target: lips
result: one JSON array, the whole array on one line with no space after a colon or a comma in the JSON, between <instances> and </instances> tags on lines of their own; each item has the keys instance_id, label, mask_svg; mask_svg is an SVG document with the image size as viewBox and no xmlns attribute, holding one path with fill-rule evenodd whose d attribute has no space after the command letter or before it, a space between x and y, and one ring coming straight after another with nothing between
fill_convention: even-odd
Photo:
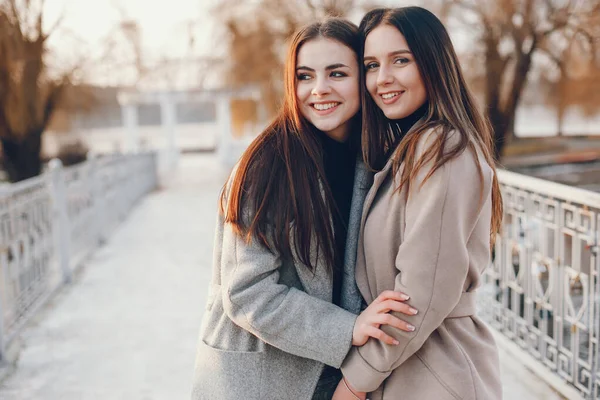
<instances>
[{"instance_id":1,"label":"lips","mask_svg":"<svg viewBox=\"0 0 600 400\"><path fill-rule=\"evenodd\" d=\"M329 114L333 112L338 108L341 103L339 102L331 101L333 102L329 102L311 103L310 105L312 109L316 114L321 115L325 115Z\"/></svg>"},{"instance_id":2,"label":"lips","mask_svg":"<svg viewBox=\"0 0 600 400\"><path fill-rule=\"evenodd\" d=\"M382 102L387 105L395 103L401 96L405 91L395 91L391 92L381 93L378 94Z\"/></svg>"}]
</instances>

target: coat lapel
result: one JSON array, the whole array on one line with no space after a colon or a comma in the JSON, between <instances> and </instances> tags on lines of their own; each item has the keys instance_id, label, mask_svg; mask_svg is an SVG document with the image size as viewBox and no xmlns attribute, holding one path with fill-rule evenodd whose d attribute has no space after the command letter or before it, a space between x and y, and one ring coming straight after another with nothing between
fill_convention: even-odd
<instances>
[{"instance_id":1,"label":"coat lapel","mask_svg":"<svg viewBox=\"0 0 600 400\"><path fill-rule=\"evenodd\" d=\"M360 226L360 230L362 230L364 226L365 221L371 206L378 191L385 179L392 169L393 163L393 157L390 157L383 169L375 174L373 178L373 184L367 194L364 202L364 206L362 210L362 216Z\"/></svg>"},{"instance_id":2,"label":"coat lapel","mask_svg":"<svg viewBox=\"0 0 600 400\"><path fill-rule=\"evenodd\" d=\"M362 298L357 287L355 277L355 270L361 219L363 207L366 195L372 183L373 175L368 169L359 155L356 163L355 176L348 225L348 229L344 265L344 272L342 276L341 305L345 309L354 313L359 313L361 308Z\"/></svg>"},{"instance_id":3,"label":"coat lapel","mask_svg":"<svg viewBox=\"0 0 600 400\"><path fill-rule=\"evenodd\" d=\"M298 276L306 292L312 296L328 301L332 301L332 292L333 284L331 274L328 273L328 269L323 257L317 257L317 247L315 241L311 239L311 250L310 254L312 264L316 266L314 271L310 270L307 266L299 261L298 257L296 257L297 268ZM321 195L325 198L325 192L320 179L319 182L319 186L321 191ZM291 245L293 250L295 250L293 241L291 237ZM330 224L333 224L332 220L330 218Z\"/></svg>"},{"instance_id":4,"label":"coat lapel","mask_svg":"<svg viewBox=\"0 0 600 400\"><path fill-rule=\"evenodd\" d=\"M375 174L373 178L373 183L366 196L362 210L359 230L358 231L359 238L357 248L357 262L361 267L355 267L355 273L353 276L357 290L360 293L367 303L371 303L373 300L369 290L368 275L366 271L366 266L364 262L363 235L364 225L368 214L379 189L392 169L393 163L392 157L390 158L382 170Z\"/></svg>"}]
</instances>

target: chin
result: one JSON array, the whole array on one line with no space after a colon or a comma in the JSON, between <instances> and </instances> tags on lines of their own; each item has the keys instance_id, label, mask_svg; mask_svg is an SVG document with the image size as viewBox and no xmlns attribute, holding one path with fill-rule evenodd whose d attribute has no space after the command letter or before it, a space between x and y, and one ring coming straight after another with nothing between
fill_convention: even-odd
<instances>
[{"instance_id":1,"label":"chin","mask_svg":"<svg viewBox=\"0 0 600 400\"><path fill-rule=\"evenodd\" d=\"M389 119L394 120L402 119L410 115L409 113L407 114L406 112L394 110L387 110L389 111L384 111L384 115Z\"/></svg>"},{"instance_id":2,"label":"chin","mask_svg":"<svg viewBox=\"0 0 600 400\"><path fill-rule=\"evenodd\" d=\"M334 130L339 127L339 124L314 124L315 127L319 130L323 132L330 132Z\"/></svg>"}]
</instances>

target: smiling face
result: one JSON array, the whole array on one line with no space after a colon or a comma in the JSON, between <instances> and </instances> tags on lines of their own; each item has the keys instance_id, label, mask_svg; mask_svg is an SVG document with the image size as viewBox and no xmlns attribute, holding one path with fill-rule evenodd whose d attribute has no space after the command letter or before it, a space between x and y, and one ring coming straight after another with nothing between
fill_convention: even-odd
<instances>
[{"instance_id":1,"label":"smiling face","mask_svg":"<svg viewBox=\"0 0 600 400\"><path fill-rule=\"evenodd\" d=\"M377 105L389 119L402 119L412 114L427 101L427 92L417 65L404 37L396 27L385 24L381 24L370 32L366 37L364 55L364 62L366 73L366 84L367 90Z\"/></svg>"},{"instance_id":2,"label":"smiling face","mask_svg":"<svg viewBox=\"0 0 600 400\"><path fill-rule=\"evenodd\" d=\"M304 43L298 51L296 66L296 94L300 111L303 116L318 129L322 131L335 140L343 142L349 137L349 121L358 111L360 107L359 72L358 64L354 51L348 47L336 41L323 38L317 38Z\"/></svg>"}]
</instances>

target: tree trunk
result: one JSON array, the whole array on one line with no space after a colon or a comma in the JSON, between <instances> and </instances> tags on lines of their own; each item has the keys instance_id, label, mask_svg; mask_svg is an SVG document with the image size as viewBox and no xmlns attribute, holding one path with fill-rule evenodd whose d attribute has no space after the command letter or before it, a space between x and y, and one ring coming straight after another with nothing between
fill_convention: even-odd
<instances>
[{"instance_id":1,"label":"tree trunk","mask_svg":"<svg viewBox=\"0 0 600 400\"><path fill-rule=\"evenodd\" d=\"M567 105L565 101L567 82L566 83L567 78L562 75L557 83L558 87L558 95L556 100L557 132L557 136L563 136L564 122L566 113Z\"/></svg>"},{"instance_id":2,"label":"tree trunk","mask_svg":"<svg viewBox=\"0 0 600 400\"><path fill-rule=\"evenodd\" d=\"M502 109L502 104L500 100L500 87L499 83L501 81L506 69L508 61L508 57L502 57L498 51L498 40L492 31L488 31L485 40L486 47L485 60L486 77L485 100L487 115L493 130L495 159L500 160L505 144L505 138L508 127L505 114Z\"/></svg>"},{"instance_id":3,"label":"tree trunk","mask_svg":"<svg viewBox=\"0 0 600 400\"><path fill-rule=\"evenodd\" d=\"M511 84L506 103L503 108L501 105L503 103L499 101L499 92L494 92L496 98L488 99L488 116L494 132L495 151L496 159L500 160L503 154L504 148L510 137L514 132L515 119L516 113L524 87L526 83L531 64L531 56L535 45L535 41L530 51L524 54L522 53L517 56L514 76ZM494 76L488 75L489 85L492 86ZM497 81L501 81L503 75L496 75Z\"/></svg>"},{"instance_id":4,"label":"tree trunk","mask_svg":"<svg viewBox=\"0 0 600 400\"><path fill-rule=\"evenodd\" d=\"M14 183L20 181L36 176L40 174L42 165L40 156L41 144L41 132L30 134L25 140L19 141L14 141L10 139L0 138L2 144L3 160L4 168L8 175L10 181Z\"/></svg>"},{"instance_id":5,"label":"tree trunk","mask_svg":"<svg viewBox=\"0 0 600 400\"><path fill-rule=\"evenodd\" d=\"M494 138L494 143L495 159L499 161L501 158L507 140L508 132L510 125L504 113L497 107L492 108L488 109L488 116L490 123L492 127Z\"/></svg>"},{"instance_id":6,"label":"tree trunk","mask_svg":"<svg viewBox=\"0 0 600 400\"><path fill-rule=\"evenodd\" d=\"M563 128L564 130L565 109L564 107L560 106L557 111L557 136L560 137L564 135Z\"/></svg>"}]
</instances>

